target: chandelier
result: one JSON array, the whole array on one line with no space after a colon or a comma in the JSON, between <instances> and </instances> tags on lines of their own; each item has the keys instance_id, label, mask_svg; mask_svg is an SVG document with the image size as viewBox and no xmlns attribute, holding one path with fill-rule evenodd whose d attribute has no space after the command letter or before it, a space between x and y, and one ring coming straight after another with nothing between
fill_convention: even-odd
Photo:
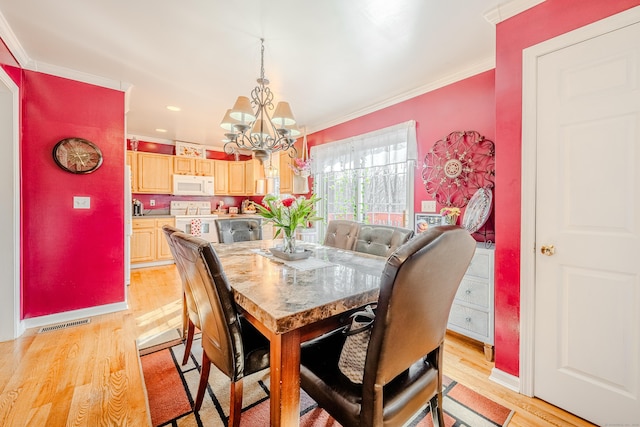
<instances>
[{"instance_id":1,"label":"chandelier","mask_svg":"<svg viewBox=\"0 0 640 427\"><path fill-rule=\"evenodd\" d=\"M239 96L232 109L227 111L221 123L221 127L226 130L224 143L224 151L228 154L236 153L238 149L249 150L253 151L255 156L261 163L270 156L271 152L288 151L291 158L295 157L297 153L294 144L300 133L288 102L279 102L271 116L269 111L274 109L273 94L268 86L269 82L264 73L264 39L261 39L261 65L260 76L257 80L258 85L251 91L251 99L245 96Z\"/></svg>"}]
</instances>

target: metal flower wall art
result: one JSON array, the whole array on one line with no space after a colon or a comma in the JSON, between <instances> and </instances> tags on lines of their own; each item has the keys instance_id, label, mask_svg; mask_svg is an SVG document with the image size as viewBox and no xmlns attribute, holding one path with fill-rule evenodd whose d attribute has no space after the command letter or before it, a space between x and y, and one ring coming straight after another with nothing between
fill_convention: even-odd
<instances>
[{"instance_id":1,"label":"metal flower wall art","mask_svg":"<svg viewBox=\"0 0 640 427\"><path fill-rule=\"evenodd\" d=\"M472 195L480 188L493 188L495 175L495 147L493 142L485 138L475 131L456 131L451 133L445 138L436 142L426 155L423 163L422 178L428 194L441 205L461 208L467 205Z\"/></svg>"}]
</instances>

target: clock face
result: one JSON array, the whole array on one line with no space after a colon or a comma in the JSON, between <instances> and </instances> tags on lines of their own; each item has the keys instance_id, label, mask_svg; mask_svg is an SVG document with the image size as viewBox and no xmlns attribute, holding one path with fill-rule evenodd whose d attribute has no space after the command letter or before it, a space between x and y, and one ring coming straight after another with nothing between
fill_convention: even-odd
<instances>
[{"instance_id":1,"label":"clock face","mask_svg":"<svg viewBox=\"0 0 640 427\"><path fill-rule=\"evenodd\" d=\"M102 163L103 159L101 151L96 145L89 141L81 138L67 138L58 142L53 149L53 157L56 163L63 169L69 172L79 174L87 174L92 172L99 168Z\"/></svg>"}]
</instances>

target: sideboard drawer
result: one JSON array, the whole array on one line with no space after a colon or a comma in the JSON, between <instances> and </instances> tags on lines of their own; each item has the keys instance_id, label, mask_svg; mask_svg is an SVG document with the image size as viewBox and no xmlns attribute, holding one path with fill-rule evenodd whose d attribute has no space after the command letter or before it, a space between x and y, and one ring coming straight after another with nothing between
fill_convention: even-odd
<instances>
[{"instance_id":1,"label":"sideboard drawer","mask_svg":"<svg viewBox=\"0 0 640 427\"><path fill-rule=\"evenodd\" d=\"M476 252L473 257L465 275L468 276L474 276L479 278L488 279L491 277L492 270L491 272L492 265L491 258L494 254L483 251L476 250Z\"/></svg>"},{"instance_id":2,"label":"sideboard drawer","mask_svg":"<svg viewBox=\"0 0 640 427\"><path fill-rule=\"evenodd\" d=\"M480 281L464 277L462 280L455 297L455 300L464 302L475 305L486 310L490 310L491 295L488 281Z\"/></svg>"},{"instance_id":3,"label":"sideboard drawer","mask_svg":"<svg viewBox=\"0 0 640 427\"><path fill-rule=\"evenodd\" d=\"M456 330L453 326L462 329L460 332L467 331L473 333L468 335L485 342L492 342L489 338L490 318L489 314L485 311L476 310L469 307L454 303L451 309L449 320L449 328Z\"/></svg>"}]
</instances>

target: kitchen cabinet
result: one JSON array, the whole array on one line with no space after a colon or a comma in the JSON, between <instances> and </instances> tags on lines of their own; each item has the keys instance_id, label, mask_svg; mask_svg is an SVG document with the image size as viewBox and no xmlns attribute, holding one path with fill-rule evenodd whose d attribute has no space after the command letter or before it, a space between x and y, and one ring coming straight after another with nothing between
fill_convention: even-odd
<instances>
[{"instance_id":1,"label":"kitchen cabinet","mask_svg":"<svg viewBox=\"0 0 640 427\"><path fill-rule=\"evenodd\" d=\"M494 249L485 247L485 243L478 243L474 255L457 291L450 313L447 328L456 332L484 343L485 354L486 360L493 361L494 329Z\"/></svg>"},{"instance_id":2,"label":"kitchen cabinet","mask_svg":"<svg viewBox=\"0 0 640 427\"><path fill-rule=\"evenodd\" d=\"M291 167L293 159L289 156L288 152L280 152L279 163L280 192L282 194L293 194L293 170Z\"/></svg>"},{"instance_id":3,"label":"kitchen cabinet","mask_svg":"<svg viewBox=\"0 0 640 427\"><path fill-rule=\"evenodd\" d=\"M249 196L256 195L261 195L265 193L256 193L256 184L258 180L264 180L264 169L262 165L258 159L252 159L245 162L245 195Z\"/></svg>"},{"instance_id":4,"label":"kitchen cabinet","mask_svg":"<svg viewBox=\"0 0 640 427\"><path fill-rule=\"evenodd\" d=\"M164 194L171 194L172 190L172 178L174 162L174 156L151 153L137 152L137 193Z\"/></svg>"},{"instance_id":5,"label":"kitchen cabinet","mask_svg":"<svg viewBox=\"0 0 640 427\"><path fill-rule=\"evenodd\" d=\"M195 174L205 176L215 176L215 161L210 159L195 159Z\"/></svg>"},{"instance_id":6,"label":"kitchen cabinet","mask_svg":"<svg viewBox=\"0 0 640 427\"><path fill-rule=\"evenodd\" d=\"M224 195L228 194L229 187L228 186L229 162L221 160L214 160L214 177L215 195Z\"/></svg>"},{"instance_id":7,"label":"kitchen cabinet","mask_svg":"<svg viewBox=\"0 0 640 427\"><path fill-rule=\"evenodd\" d=\"M195 175L195 169L196 159L188 157L180 156L174 156L173 161L173 174L190 175Z\"/></svg>"},{"instance_id":8,"label":"kitchen cabinet","mask_svg":"<svg viewBox=\"0 0 640 427\"><path fill-rule=\"evenodd\" d=\"M126 165L130 166L131 170L131 185L132 193L137 192L138 186L137 181L138 183L138 178L137 173L138 175L137 158L137 152L133 151L126 151Z\"/></svg>"},{"instance_id":9,"label":"kitchen cabinet","mask_svg":"<svg viewBox=\"0 0 640 427\"><path fill-rule=\"evenodd\" d=\"M229 178L228 183L228 195L245 195L245 162L237 162L233 161L228 163L229 172L228 173Z\"/></svg>"},{"instance_id":10,"label":"kitchen cabinet","mask_svg":"<svg viewBox=\"0 0 640 427\"><path fill-rule=\"evenodd\" d=\"M162 226L168 224L175 227L175 218L139 218L133 219L132 224L133 232L131 242L131 264L144 263L151 263L159 261L172 260L173 258L166 238L162 230Z\"/></svg>"}]
</instances>

